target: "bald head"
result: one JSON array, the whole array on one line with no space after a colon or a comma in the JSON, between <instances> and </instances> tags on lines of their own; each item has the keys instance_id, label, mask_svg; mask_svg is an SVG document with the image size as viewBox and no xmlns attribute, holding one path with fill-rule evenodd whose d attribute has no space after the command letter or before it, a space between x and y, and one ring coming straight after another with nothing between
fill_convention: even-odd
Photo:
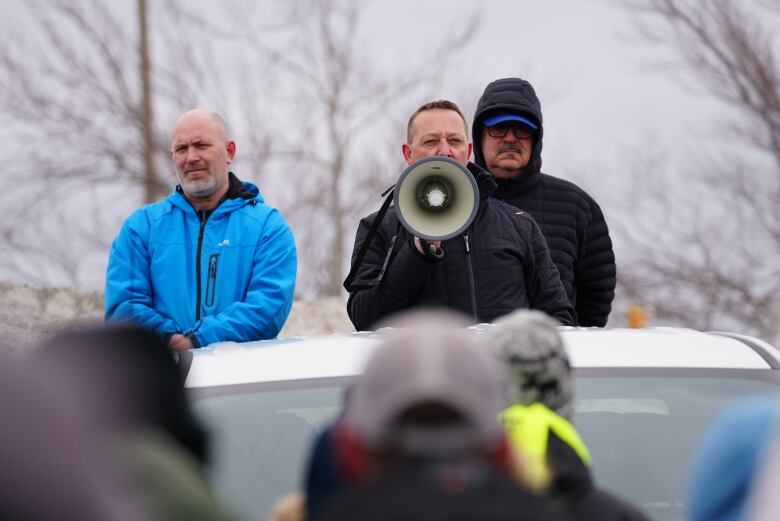
<instances>
[{"instance_id":1,"label":"bald head","mask_svg":"<svg viewBox=\"0 0 780 521\"><path fill-rule=\"evenodd\" d=\"M184 124L197 124L211 126L218 132L219 137L223 140L228 140L229 136L228 126L226 121L220 114L202 109L197 108L187 111L178 118L174 126L172 134L172 140L177 128Z\"/></svg>"}]
</instances>

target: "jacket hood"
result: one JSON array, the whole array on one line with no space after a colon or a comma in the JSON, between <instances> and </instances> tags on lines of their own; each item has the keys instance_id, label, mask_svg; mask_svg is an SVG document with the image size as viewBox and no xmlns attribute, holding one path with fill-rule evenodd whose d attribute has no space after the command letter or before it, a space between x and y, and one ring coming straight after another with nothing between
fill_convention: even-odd
<instances>
[{"instance_id":1,"label":"jacket hood","mask_svg":"<svg viewBox=\"0 0 780 521\"><path fill-rule=\"evenodd\" d=\"M529 163L523 168L519 177L526 178L541 171L542 161L541 155L543 139L543 122L540 102L532 85L527 81L517 78L505 78L491 82L486 88L479 100L473 120L472 135L473 136L475 163L482 168L487 169L482 151L482 136L483 122L486 117L503 112L513 112L528 117L538 122L539 127Z\"/></svg>"}]
</instances>

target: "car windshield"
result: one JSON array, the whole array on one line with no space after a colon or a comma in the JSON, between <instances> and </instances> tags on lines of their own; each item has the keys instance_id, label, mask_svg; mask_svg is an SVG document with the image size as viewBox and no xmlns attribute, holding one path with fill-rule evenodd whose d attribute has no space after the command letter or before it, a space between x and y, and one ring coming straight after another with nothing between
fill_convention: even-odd
<instances>
[{"instance_id":1,"label":"car windshield","mask_svg":"<svg viewBox=\"0 0 780 521\"><path fill-rule=\"evenodd\" d=\"M196 393L195 411L205 423L211 434L212 480L220 497L246 519L266 519L271 506L284 495L301 489L309 447L316 433L336 416L341 409L342 397L347 381L342 379L324 379L271 385L251 384L216 389L205 394Z\"/></svg>"},{"instance_id":2,"label":"car windshield","mask_svg":"<svg viewBox=\"0 0 780 521\"><path fill-rule=\"evenodd\" d=\"M584 374L578 379L575 424L591 453L597 486L613 492L640 507L647 515L656 520L681 520L686 518L685 499L692 457L703 434L719 409L733 400L751 395L777 392L777 374L766 370L713 371L696 370L638 371L630 375L618 376L601 373Z\"/></svg>"},{"instance_id":3,"label":"car windshield","mask_svg":"<svg viewBox=\"0 0 780 521\"><path fill-rule=\"evenodd\" d=\"M778 373L767 370L641 369L583 369L576 372L577 392L575 423L592 455L594 475L598 485L637 505L656 521L685 519L685 491L691 457L706 427L720 408L739 397L778 391ZM348 379L324 379L268 384L250 384L193 391L196 411L212 431L213 481L222 498L247 518L264 518L275 501L287 493L300 490L310 443L317 432L338 414Z\"/></svg>"}]
</instances>

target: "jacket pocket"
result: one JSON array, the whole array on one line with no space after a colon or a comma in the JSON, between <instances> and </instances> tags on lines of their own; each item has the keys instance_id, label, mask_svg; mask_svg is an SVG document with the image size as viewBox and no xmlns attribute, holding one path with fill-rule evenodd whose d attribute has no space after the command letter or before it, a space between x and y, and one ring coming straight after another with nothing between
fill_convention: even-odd
<instances>
[{"instance_id":1,"label":"jacket pocket","mask_svg":"<svg viewBox=\"0 0 780 521\"><path fill-rule=\"evenodd\" d=\"M212 254L209 258L207 282L206 287L205 306L210 307L214 305L216 289L218 261L220 254Z\"/></svg>"}]
</instances>

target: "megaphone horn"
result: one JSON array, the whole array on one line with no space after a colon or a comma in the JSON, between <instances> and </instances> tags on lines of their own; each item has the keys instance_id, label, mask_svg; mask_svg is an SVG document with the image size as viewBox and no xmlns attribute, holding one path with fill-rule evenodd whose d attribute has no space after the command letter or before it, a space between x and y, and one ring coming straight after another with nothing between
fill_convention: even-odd
<instances>
[{"instance_id":1,"label":"megaphone horn","mask_svg":"<svg viewBox=\"0 0 780 521\"><path fill-rule=\"evenodd\" d=\"M396 183L394 195L394 204L397 216L402 224L409 232L422 239L431 240L445 240L463 233L473 221L477 213L479 202L479 194L476 181L470 172L460 163L450 158L435 156L421 159L409 165L403 172Z\"/></svg>"}]
</instances>

